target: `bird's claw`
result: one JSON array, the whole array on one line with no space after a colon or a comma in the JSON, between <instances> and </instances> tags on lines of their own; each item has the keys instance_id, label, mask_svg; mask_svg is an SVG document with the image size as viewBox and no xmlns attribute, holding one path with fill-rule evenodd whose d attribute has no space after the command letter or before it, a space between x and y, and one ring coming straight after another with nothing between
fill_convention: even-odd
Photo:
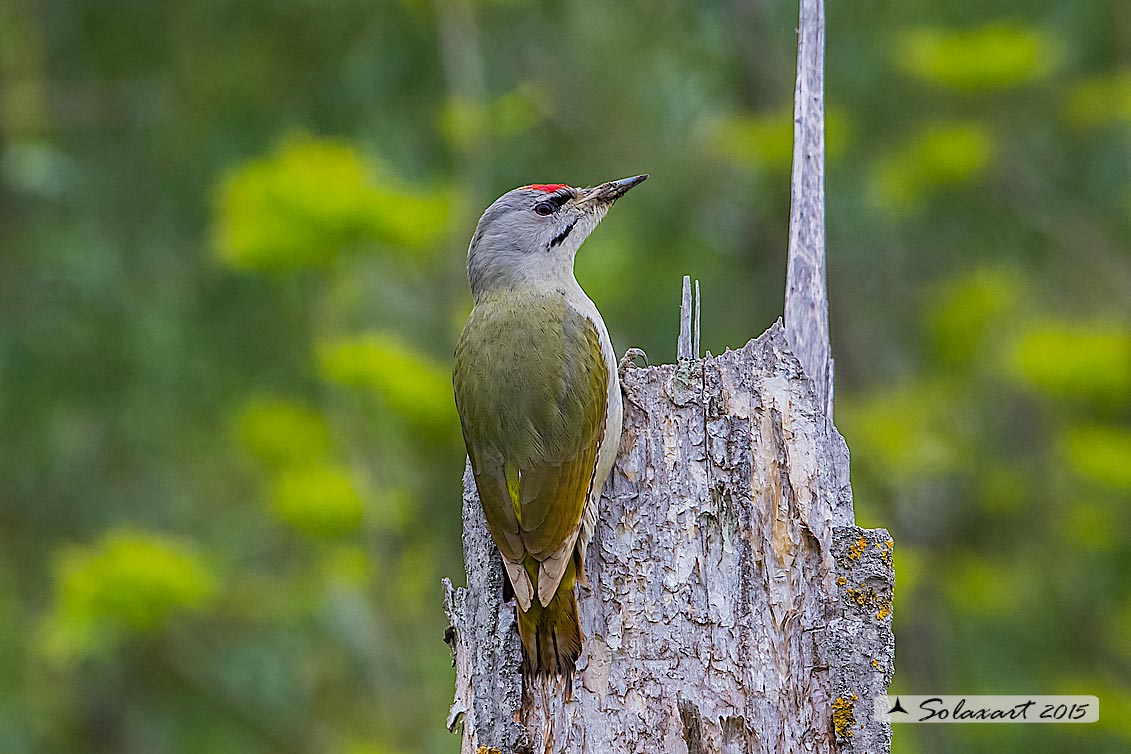
<instances>
[{"instance_id":1,"label":"bird's claw","mask_svg":"<svg viewBox=\"0 0 1131 754\"><path fill-rule=\"evenodd\" d=\"M618 373L622 375L630 368L638 368L636 361L642 359L645 367L649 364L647 355L642 349L636 348L629 348L620 360L618 364Z\"/></svg>"}]
</instances>

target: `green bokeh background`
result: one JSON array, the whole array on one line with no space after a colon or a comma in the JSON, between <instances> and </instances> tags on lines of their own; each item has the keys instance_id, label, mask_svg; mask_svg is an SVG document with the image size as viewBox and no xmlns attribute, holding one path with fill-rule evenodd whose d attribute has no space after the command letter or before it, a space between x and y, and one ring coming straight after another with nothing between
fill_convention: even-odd
<instances>
[{"instance_id":1,"label":"green bokeh background","mask_svg":"<svg viewBox=\"0 0 1131 754\"><path fill-rule=\"evenodd\" d=\"M510 0L196 0L0 1L0 752L429 754L459 749L443 726L453 675L443 637L439 578L460 573L459 487L463 456L447 375L453 343L469 307L464 252L478 212L505 189L531 182L590 184L647 170L653 178L619 205L581 252L577 274L603 311L618 349L642 346L656 362L673 358L680 275L702 280L704 348L739 347L781 314L787 232L796 5L785 0L569 2ZM1089 726L899 726L896 753L1131 751L1131 12L1125 1L981 0L828 3L828 238L838 422L851 447L858 520L891 529L896 543L897 689L909 693L1087 693L1101 697L1101 723Z\"/></svg>"}]
</instances>

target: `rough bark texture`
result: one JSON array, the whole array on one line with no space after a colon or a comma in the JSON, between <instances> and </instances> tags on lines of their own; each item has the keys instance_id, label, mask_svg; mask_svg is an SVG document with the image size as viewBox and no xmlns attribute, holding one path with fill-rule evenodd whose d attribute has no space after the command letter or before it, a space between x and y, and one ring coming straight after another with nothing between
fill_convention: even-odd
<instances>
[{"instance_id":1,"label":"rough bark texture","mask_svg":"<svg viewBox=\"0 0 1131 754\"><path fill-rule=\"evenodd\" d=\"M505 574L500 556L488 530L469 464L466 464L463 483L463 545L468 587L454 589L449 579L443 579L444 607L451 623L444 639L451 648L456 674L456 694L446 723L450 731L462 725L465 733L462 752L476 752L478 741L490 741L492 746L507 754L529 751L527 734L514 715L522 703L521 677L522 649L517 630L517 621L514 602L502 603Z\"/></svg>"},{"instance_id":2,"label":"rough bark texture","mask_svg":"<svg viewBox=\"0 0 1131 754\"><path fill-rule=\"evenodd\" d=\"M834 733L839 754L879 754L891 751L891 726L876 717L875 699L885 695L894 671L894 639L891 627L891 616L894 585L893 542L885 529L865 530L852 525L834 528L833 552L837 565L837 615L830 623L824 640L832 680Z\"/></svg>"},{"instance_id":3,"label":"rough bark texture","mask_svg":"<svg viewBox=\"0 0 1131 754\"><path fill-rule=\"evenodd\" d=\"M839 558L834 544L849 536L834 532L835 512L851 507L846 453L787 343L780 323L742 349L710 358L629 371L625 374L625 428L618 460L606 488L587 567L591 586L580 591L581 619L586 636L573 702L563 703L557 693L535 694L523 705L514 603L502 603L502 572L471 485L465 486L464 511L468 590L446 587L458 682L450 725L463 721L464 753L486 746L505 752L832 752L839 732L842 751L879 752L886 735L868 715L872 696L886 686L891 670L890 579L862 568L881 557L876 547ZM853 596L865 588L887 596L887 610L860 611ZM887 534L866 532L869 544Z\"/></svg>"},{"instance_id":4,"label":"rough bark texture","mask_svg":"<svg viewBox=\"0 0 1131 754\"><path fill-rule=\"evenodd\" d=\"M826 272L824 168L825 155L824 123L824 0L800 0L798 62L794 106L795 111L794 148L791 187L791 210L785 305L785 326L792 346L806 373L813 379L815 392L828 417L832 417L833 385L833 365L830 350Z\"/></svg>"},{"instance_id":5,"label":"rough bark texture","mask_svg":"<svg viewBox=\"0 0 1131 754\"><path fill-rule=\"evenodd\" d=\"M680 313L680 331L677 343L677 361L697 359L699 355L696 351L693 332L694 325L692 313L693 299L691 281L690 276L684 275L682 283L682 289Z\"/></svg>"}]
</instances>

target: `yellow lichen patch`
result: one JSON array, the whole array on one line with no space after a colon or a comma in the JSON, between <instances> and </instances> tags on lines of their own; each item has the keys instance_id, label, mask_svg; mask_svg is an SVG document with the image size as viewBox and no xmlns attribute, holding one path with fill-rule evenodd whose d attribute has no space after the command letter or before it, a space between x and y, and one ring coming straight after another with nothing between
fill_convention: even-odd
<instances>
[{"instance_id":1,"label":"yellow lichen patch","mask_svg":"<svg viewBox=\"0 0 1131 754\"><path fill-rule=\"evenodd\" d=\"M871 660L871 664L873 668L878 670L879 668L879 663L878 659L874 658Z\"/></svg>"},{"instance_id":2,"label":"yellow lichen patch","mask_svg":"<svg viewBox=\"0 0 1131 754\"><path fill-rule=\"evenodd\" d=\"M847 579L844 577L839 577L837 580L837 585L839 586L843 586L847 583Z\"/></svg>"},{"instance_id":3,"label":"yellow lichen patch","mask_svg":"<svg viewBox=\"0 0 1131 754\"><path fill-rule=\"evenodd\" d=\"M889 549L893 548L894 544L893 540L889 539L887 541L886 539L886 544Z\"/></svg>"},{"instance_id":4,"label":"yellow lichen patch","mask_svg":"<svg viewBox=\"0 0 1131 754\"><path fill-rule=\"evenodd\" d=\"M481 744L477 749L476 754L502 754L500 749L493 747L488 747Z\"/></svg>"},{"instance_id":5,"label":"yellow lichen patch","mask_svg":"<svg viewBox=\"0 0 1131 754\"><path fill-rule=\"evenodd\" d=\"M843 739L853 736L852 728L856 723L853 712L853 702L859 698L853 693L850 698L838 697L832 702L833 713L832 717L835 731L837 738Z\"/></svg>"},{"instance_id":6,"label":"yellow lichen patch","mask_svg":"<svg viewBox=\"0 0 1131 754\"><path fill-rule=\"evenodd\" d=\"M861 589L847 588L845 593L849 600L859 606L869 609L876 609L875 617L882 621L891 614L891 598L880 595L873 588Z\"/></svg>"},{"instance_id":7,"label":"yellow lichen patch","mask_svg":"<svg viewBox=\"0 0 1131 754\"><path fill-rule=\"evenodd\" d=\"M867 543L865 538L861 536L849 549L847 557L851 560L859 560L867 547Z\"/></svg>"}]
</instances>

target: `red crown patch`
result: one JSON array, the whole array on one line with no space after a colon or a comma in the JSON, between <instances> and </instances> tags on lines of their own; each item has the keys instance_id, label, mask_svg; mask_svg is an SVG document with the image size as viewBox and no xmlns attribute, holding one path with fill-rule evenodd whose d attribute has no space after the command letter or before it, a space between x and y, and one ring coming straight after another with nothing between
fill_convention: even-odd
<instances>
[{"instance_id":1,"label":"red crown patch","mask_svg":"<svg viewBox=\"0 0 1131 754\"><path fill-rule=\"evenodd\" d=\"M564 188L568 188L568 186L564 184L532 184L520 187L524 189L532 190L549 193L557 191Z\"/></svg>"}]
</instances>

